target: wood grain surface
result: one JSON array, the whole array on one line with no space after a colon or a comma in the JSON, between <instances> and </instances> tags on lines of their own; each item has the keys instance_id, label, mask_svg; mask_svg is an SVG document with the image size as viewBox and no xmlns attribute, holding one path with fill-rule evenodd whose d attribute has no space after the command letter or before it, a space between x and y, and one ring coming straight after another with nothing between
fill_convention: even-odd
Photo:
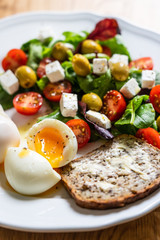
<instances>
[{"instance_id":1,"label":"wood grain surface","mask_svg":"<svg viewBox=\"0 0 160 240\"><path fill-rule=\"evenodd\" d=\"M125 18L134 23L142 26L146 28L149 28L155 31L160 32L160 0L91 0L0 0L0 18L1 18L17 13L29 11L45 10L58 11L93 11L102 14L109 15L113 15ZM151 213L137 220L107 229L98 231L77 233L29 233L0 228L0 240L53 240L51 239L59 240L97 240L95 239L102 240L160 240L160 207Z\"/></svg>"}]
</instances>

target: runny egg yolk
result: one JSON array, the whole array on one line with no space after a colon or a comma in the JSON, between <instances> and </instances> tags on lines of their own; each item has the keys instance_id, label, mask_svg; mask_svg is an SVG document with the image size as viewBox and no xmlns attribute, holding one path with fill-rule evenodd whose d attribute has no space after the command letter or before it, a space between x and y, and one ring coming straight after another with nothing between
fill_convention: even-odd
<instances>
[{"instance_id":1,"label":"runny egg yolk","mask_svg":"<svg viewBox=\"0 0 160 240\"><path fill-rule=\"evenodd\" d=\"M64 141L60 133L57 129L51 128L44 128L38 132L35 137L35 146L36 152L37 152L46 158L50 163L52 167L58 167L61 160L63 160L63 155Z\"/></svg>"}]
</instances>

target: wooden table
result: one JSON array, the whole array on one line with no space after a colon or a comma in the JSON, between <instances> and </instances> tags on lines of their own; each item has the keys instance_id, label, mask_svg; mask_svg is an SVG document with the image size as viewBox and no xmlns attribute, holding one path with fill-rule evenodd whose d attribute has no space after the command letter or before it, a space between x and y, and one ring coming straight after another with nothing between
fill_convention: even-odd
<instances>
[{"instance_id":1,"label":"wooden table","mask_svg":"<svg viewBox=\"0 0 160 240\"><path fill-rule=\"evenodd\" d=\"M95 11L102 14L119 16L128 19L134 23L153 30L160 32L160 1L158 0L89 0L0 0L0 18L11 15L16 13L28 11L44 10L65 11L84 11ZM49 240L54 239L59 240L66 239L71 240L75 239L77 240L86 239L97 240L95 239L104 240L160 240L160 207L151 213L137 220L131 222L107 229L99 231L78 233L29 233L16 231L0 228L0 240L28 240Z\"/></svg>"}]
</instances>

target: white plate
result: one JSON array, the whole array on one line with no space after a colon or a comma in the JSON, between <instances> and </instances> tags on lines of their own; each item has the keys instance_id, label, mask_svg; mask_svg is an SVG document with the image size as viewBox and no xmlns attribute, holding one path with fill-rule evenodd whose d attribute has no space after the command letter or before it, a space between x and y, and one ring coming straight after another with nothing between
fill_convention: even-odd
<instances>
[{"instance_id":1,"label":"white plate","mask_svg":"<svg viewBox=\"0 0 160 240\"><path fill-rule=\"evenodd\" d=\"M59 185L57 190L52 189L46 193L36 197L26 197L16 193L9 186L6 181L3 170L1 165L0 170L0 226L8 228L28 231L47 232L59 232L84 231L100 229L108 227L135 219L151 211L160 205L160 192L157 191L142 200L138 201L123 208L102 211L93 210L89 210L78 207L61 185ZM20 14L0 20L0 62L7 52L9 50L13 48L19 48L21 44L30 39L37 37L40 28L44 25L50 25L54 31L57 39L63 31L74 31L78 32L82 30L91 31L97 22L105 17L89 13L70 13L66 14L62 13L43 12L39 13ZM124 40L133 58L136 58L144 56L150 56L153 58L155 65L155 69L160 69L160 63L159 58L160 54L160 50L159 46L160 42L160 35L152 32L132 25L121 19L117 19L121 29ZM13 111L12 116L16 122L17 117ZM19 118L18 122L24 121L24 118ZM94 146L88 145L89 150Z\"/></svg>"}]
</instances>

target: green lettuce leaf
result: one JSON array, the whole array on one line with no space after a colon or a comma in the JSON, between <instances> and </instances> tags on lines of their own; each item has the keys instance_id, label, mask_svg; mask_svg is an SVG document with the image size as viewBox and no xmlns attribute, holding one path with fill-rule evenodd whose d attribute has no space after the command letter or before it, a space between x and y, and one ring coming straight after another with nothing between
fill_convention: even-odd
<instances>
[{"instance_id":1,"label":"green lettuce leaf","mask_svg":"<svg viewBox=\"0 0 160 240\"><path fill-rule=\"evenodd\" d=\"M84 56L89 60L91 60L97 57L100 58L106 58L108 60L111 58L107 55L103 53L96 53L98 54L94 53L89 53L87 54L83 54L83 56Z\"/></svg>"},{"instance_id":2,"label":"green lettuce leaf","mask_svg":"<svg viewBox=\"0 0 160 240\"><path fill-rule=\"evenodd\" d=\"M119 54L123 54L128 56L129 57L129 61L131 61L131 57L129 52L126 46L125 46L121 35L117 34L116 36L107 40L103 41L99 41L99 43L103 46L109 47L111 51L112 54L116 54L115 53Z\"/></svg>"},{"instance_id":3,"label":"green lettuce leaf","mask_svg":"<svg viewBox=\"0 0 160 240\"><path fill-rule=\"evenodd\" d=\"M39 39L33 39L25 43L21 46L21 49L28 55L28 59L27 64L29 66L34 70L36 71L38 67L39 63L42 59L46 57L50 57L52 51L52 47L51 47L53 39L54 38L50 37L48 38L47 38L43 41L37 40Z\"/></svg>"},{"instance_id":4,"label":"green lettuce leaf","mask_svg":"<svg viewBox=\"0 0 160 240\"><path fill-rule=\"evenodd\" d=\"M81 42L87 38L88 34L86 31L82 31L82 33L80 34L68 31L64 32L63 31L63 36L66 38L62 41L64 42L72 44L75 48L76 49L80 42Z\"/></svg>"},{"instance_id":5,"label":"green lettuce leaf","mask_svg":"<svg viewBox=\"0 0 160 240\"><path fill-rule=\"evenodd\" d=\"M141 128L145 128L150 127L154 124L155 118L155 111L151 103L146 103L146 102L149 98L149 96L147 95L140 95L142 96L137 96L132 99L127 106L127 107L122 117L114 124L117 129L121 132L135 135L137 129Z\"/></svg>"},{"instance_id":6,"label":"green lettuce leaf","mask_svg":"<svg viewBox=\"0 0 160 240\"><path fill-rule=\"evenodd\" d=\"M72 64L70 61L66 61L62 63L62 67L64 68L65 74L65 78L70 81L73 85L77 82L77 76L73 69Z\"/></svg>"},{"instance_id":7,"label":"green lettuce leaf","mask_svg":"<svg viewBox=\"0 0 160 240\"><path fill-rule=\"evenodd\" d=\"M29 66L34 70L36 71L39 65L39 63L43 58L43 48L41 44L35 43L37 44L31 43L29 47L29 52L27 64Z\"/></svg>"},{"instance_id":8,"label":"green lettuce leaf","mask_svg":"<svg viewBox=\"0 0 160 240\"><path fill-rule=\"evenodd\" d=\"M36 82L37 85L42 92L47 84L48 84L49 80L45 75L44 77L43 77Z\"/></svg>"}]
</instances>

